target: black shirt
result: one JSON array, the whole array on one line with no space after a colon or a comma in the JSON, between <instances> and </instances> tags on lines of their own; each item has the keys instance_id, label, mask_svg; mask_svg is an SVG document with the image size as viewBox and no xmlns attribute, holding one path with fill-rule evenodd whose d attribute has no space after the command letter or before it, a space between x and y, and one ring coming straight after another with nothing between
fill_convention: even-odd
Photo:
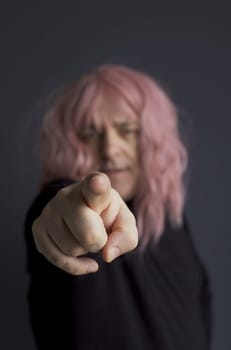
<instances>
[{"instance_id":1,"label":"black shirt","mask_svg":"<svg viewBox=\"0 0 231 350\"><path fill-rule=\"evenodd\" d=\"M36 249L31 231L31 225L47 203L61 187L68 185L72 181L57 181L44 189L33 202L26 219L25 229L28 257L28 268L30 275L30 284L28 296L32 327L39 350L98 350L114 350L209 350L211 317L210 294L208 280L205 270L197 254L191 239L186 219L182 227L175 229L167 222L162 236L158 244L150 241L143 253L139 248L118 258L110 264L105 263L99 254L93 254L99 265L99 271L93 274L78 276L73 276L66 273L49 263Z\"/></svg>"}]
</instances>

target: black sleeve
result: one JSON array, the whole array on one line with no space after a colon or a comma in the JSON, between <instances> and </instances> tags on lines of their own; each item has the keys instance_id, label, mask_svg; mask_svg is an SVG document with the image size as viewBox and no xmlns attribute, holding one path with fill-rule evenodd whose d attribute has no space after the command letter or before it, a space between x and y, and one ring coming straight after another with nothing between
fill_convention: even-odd
<instances>
[{"instance_id":1,"label":"black sleeve","mask_svg":"<svg viewBox=\"0 0 231 350\"><path fill-rule=\"evenodd\" d=\"M38 349L44 350L49 349L74 349L72 333L72 323L71 292L72 276L57 268L46 260L37 250L35 246L31 228L34 220L38 217L45 206L56 194L58 190L73 183L71 180L63 180L54 182L46 187L34 200L27 214L25 222L25 234L27 253L27 267L30 277L30 282L28 296L29 309L32 327Z\"/></svg>"},{"instance_id":2,"label":"black sleeve","mask_svg":"<svg viewBox=\"0 0 231 350\"><path fill-rule=\"evenodd\" d=\"M184 218L184 226L185 232L187 232L192 245L195 257L198 262L199 267L200 267L202 279L201 287L201 291L199 296L200 300L202 318L204 323L205 329L205 331L207 335L208 347L210 348L212 336L213 317L212 310L212 301L211 282L206 268L198 254L192 238L188 222L185 216Z\"/></svg>"},{"instance_id":3,"label":"black sleeve","mask_svg":"<svg viewBox=\"0 0 231 350\"><path fill-rule=\"evenodd\" d=\"M204 266L202 266L203 280L202 284L201 297L201 305L202 317L204 321L206 333L207 333L207 337L209 346L210 346L212 337L213 316L212 313L212 302L211 283L209 277L206 270Z\"/></svg>"}]
</instances>

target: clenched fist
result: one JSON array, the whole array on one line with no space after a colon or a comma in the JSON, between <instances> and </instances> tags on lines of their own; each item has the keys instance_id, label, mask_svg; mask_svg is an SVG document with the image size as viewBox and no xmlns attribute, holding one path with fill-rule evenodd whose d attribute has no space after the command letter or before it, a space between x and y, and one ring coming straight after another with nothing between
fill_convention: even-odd
<instances>
[{"instance_id":1,"label":"clenched fist","mask_svg":"<svg viewBox=\"0 0 231 350\"><path fill-rule=\"evenodd\" d=\"M93 259L83 255L89 252L96 252L100 251L105 262L110 262L119 256L135 248L138 242L138 236L136 224L134 216L128 208L118 193L111 186L109 178L104 173L93 173L85 178L81 183L71 185L58 191L55 197L46 205L41 214L34 222L32 226L32 230L36 246L39 252L43 254L50 262L67 272L74 275L80 275L98 271L98 263Z\"/></svg>"}]
</instances>

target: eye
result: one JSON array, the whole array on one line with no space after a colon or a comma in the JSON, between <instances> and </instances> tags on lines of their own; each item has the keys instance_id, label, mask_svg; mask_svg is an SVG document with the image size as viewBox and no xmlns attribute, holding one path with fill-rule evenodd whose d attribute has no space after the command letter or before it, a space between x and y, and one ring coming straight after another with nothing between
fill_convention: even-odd
<instances>
[{"instance_id":1,"label":"eye","mask_svg":"<svg viewBox=\"0 0 231 350\"><path fill-rule=\"evenodd\" d=\"M98 138L100 134L98 130L97 129L93 127L88 127L90 128L85 128L80 131L79 134L80 138L84 140L84 141L88 141L93 140Z\"/></svg>"},{"instance_id":2,"label":"eye","mask_svg":"<svg viewBox=\"0 0 231 350\"><path fill-rule=\"evenodd\" d=\"M129 136L130 134L134 134L138 133L138 128L134 126L128 125L124 125L126 126L120 126L118 132L119 130L119 133L123 136Z\"/></svg>"},{"instance_id":3,"label":"eye","mask_svg":"<svg viewBox=\"0 0 231 350\"><path fill-rule=\"evenodd\" d=\"M132 128L126 127L125 127L121 129L122 134L123 133L128 133L136 131Z\"/></svg>"}]
</instances>

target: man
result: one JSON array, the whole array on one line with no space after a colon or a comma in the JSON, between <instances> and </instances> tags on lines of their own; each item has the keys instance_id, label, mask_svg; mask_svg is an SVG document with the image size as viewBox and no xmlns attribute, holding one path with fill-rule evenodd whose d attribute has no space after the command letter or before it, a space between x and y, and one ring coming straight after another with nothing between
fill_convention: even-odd
<instances>
[{"instance_id":1,"label":"man","mask_svg":"<svg viewBox=\"0 0 231 350\"><path fill-rule=\"evenodd\" d=\"M29 297L32 325L39 349L181 349L208 349L210 320L209 297L206 274L193 246L184 214L185 188L183 178L187 165L187 153L179 135L177 112L172 102L154 80L142 73L125 67L109 65L100 67L80 80L69 85L58 95L45 115L41 133L41 157L42 169L41 190L28 213L26 224L29 269L31 277Z\"/></svg>"}]
</instances>

